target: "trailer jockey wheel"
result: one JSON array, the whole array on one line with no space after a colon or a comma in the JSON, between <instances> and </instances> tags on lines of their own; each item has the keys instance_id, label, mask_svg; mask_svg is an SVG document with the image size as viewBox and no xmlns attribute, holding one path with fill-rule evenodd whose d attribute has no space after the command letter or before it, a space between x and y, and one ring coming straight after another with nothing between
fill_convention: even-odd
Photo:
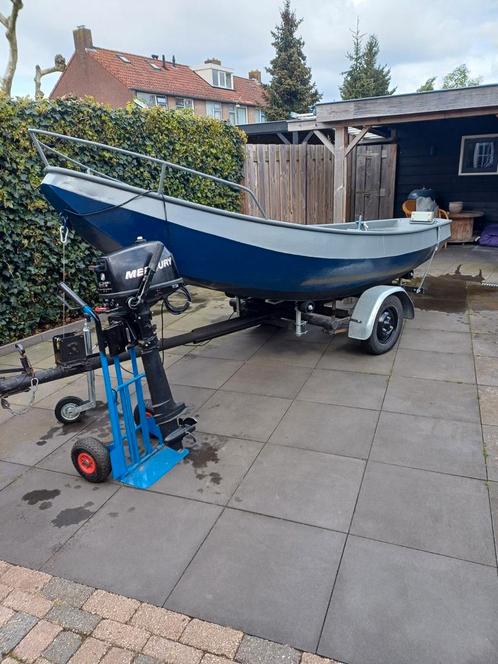
<instances>
[{"instance_id":1,"label":"trailer jockey wheel","mask_svg":"<svg viewBox=\"0 0 498 664\"><path fill-rule=\"evenodd\" d=\"M77 441L73 446L71 453L71 457L73 465L81 476L88 481L94 483L100 483L105 481L111 472L111 466L109 450L102 442L95 438L90 437Z\"/></svg>"},{"instance_id":2,"label":"trailer jockey wheel","mask_svg":"<svg viewBox=\"0 0 498 664\"><path fill-rule=\"evenodd\" d=\"M366 350L372 354L382 354L390 350L396 343L401 333L403 324L403 307L399 298L395 295L390 295L382 302L375 320L371 336L364 343Z\"/></svg>"},{"instance_id":3,"label":"trailer jockey wheel","mask_svg":"<svg viewBox=\"0 0 498 664\"><path fill-rule=\"evenodd\" d=\"M54 411L55 416L58 421L63 424L68 424L80 421L83 413L76 410L83 402L83 400L75 396L68 396L59 400L56 405Z\"/></svg>"}]
</instances>

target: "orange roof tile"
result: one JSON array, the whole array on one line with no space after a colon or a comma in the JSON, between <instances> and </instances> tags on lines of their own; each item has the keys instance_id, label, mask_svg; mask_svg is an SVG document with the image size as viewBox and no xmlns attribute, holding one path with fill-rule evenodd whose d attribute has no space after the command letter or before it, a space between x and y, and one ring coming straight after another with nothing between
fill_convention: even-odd
<instances>
[{"instance_id":1,"label":"orange roof tile","mask_svg":"<svg viewBox=\"0 0 498 664\"><path fill-rule=\"evenodd\" d=\"M208 100L240 103L245 105L264 106L265 102L263 88L258 82L233 75L234 90L216 88L210 85L200 76L186 65L176 63L166 62L166 70L162 66L162 61L143 56L100 48L87 49L87 53L98 62L110 73L129 89ZM117 55L124 55L130 62L129 64L122 61ZM161 67L159 71L151 67L151 62Z\"/></svg>"}]
</instances>

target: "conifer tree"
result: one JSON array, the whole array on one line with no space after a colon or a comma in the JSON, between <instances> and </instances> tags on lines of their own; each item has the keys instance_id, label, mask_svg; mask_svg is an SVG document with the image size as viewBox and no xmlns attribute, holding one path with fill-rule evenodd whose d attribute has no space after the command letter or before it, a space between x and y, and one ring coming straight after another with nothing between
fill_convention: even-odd
<instances>
[{"instance_id":1,"label":"conifer tree","mask_svg":"<svg viewBox=\"0 0 498 664\"><path fill-rule=\"evenodd\" d=\"M291 9L290 0L286 0L280 12L281 22L272 33L275 56L266 70L271 75L271 81L265 89L268 105L265 111L268 120L286 119L293 113L306 113L312 111L315 104L322 98L312 79L311 68L307 65L304 50L304 40L296 34L302 19L297 19L295 12Z\"/></svg>"},{"instance_id":2,"label":"conifer tree","mask_svg":"<svg viewBox=\"0 0 498 664\"><path fill-rule=\"evenodd\" d=\"M343 84L339 89L343 100L388 95L392 95L397 88L390 89L391 77L390 68L386 65L379 65L377 61L380 48L378 38L374 35L370 35L363 47L364 35L359 32L359 22L353 34L353 50L346 55L350 62L350 68L344 74Z\"/></svg>"}]
</instances>

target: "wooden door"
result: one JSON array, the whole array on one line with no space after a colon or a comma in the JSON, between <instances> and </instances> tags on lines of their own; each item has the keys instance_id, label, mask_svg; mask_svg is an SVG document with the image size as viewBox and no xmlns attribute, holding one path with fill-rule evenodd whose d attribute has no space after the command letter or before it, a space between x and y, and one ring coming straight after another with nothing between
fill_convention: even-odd
<instances>
[{"instance_id":1,"label":"wooden door","mask_svg":"<svg viewBox=\"0 0 498 664\"><path fill-rule=\"evenodd\" d=\"M394 213L394 204L397 148L395 143L372 145L358 145L353 152L354 156L352 161L351 170L352 183L350 188L351 196L351 219L356 220L360 215L366 220L392 218Z\"/></svg>"}]
</instances>

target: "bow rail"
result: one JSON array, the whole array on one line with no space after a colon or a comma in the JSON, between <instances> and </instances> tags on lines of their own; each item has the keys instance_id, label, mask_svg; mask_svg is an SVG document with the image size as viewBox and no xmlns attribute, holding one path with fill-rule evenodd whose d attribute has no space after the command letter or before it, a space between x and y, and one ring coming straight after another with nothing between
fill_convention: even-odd
<instances>
[{"instance_id":1,"label":"bow rail","mask_svg":"<svg viewBox=\"0 0 498 664\"><path fill-rule=\"evenodd\" d=\"M158 158L121 148L45 130L29 127L28 131L32 141L45 167L50 167L50 163L46 153L54 154L83 169L87 173L96 175L113 181L120 182L118 178L113 177L77 160L49 145L39 138L42 136L52 137L62 141L84 145L93 148L105 150L157 164L161 166L158 186L156 193L164 196L164 185L166 173L166 169L170 169L191 174L226 186L249 195L264 218L268 218L264 210L253 191L249 188L235 182L204 173L200 171Z\"/></svg>"}]
</instances>

